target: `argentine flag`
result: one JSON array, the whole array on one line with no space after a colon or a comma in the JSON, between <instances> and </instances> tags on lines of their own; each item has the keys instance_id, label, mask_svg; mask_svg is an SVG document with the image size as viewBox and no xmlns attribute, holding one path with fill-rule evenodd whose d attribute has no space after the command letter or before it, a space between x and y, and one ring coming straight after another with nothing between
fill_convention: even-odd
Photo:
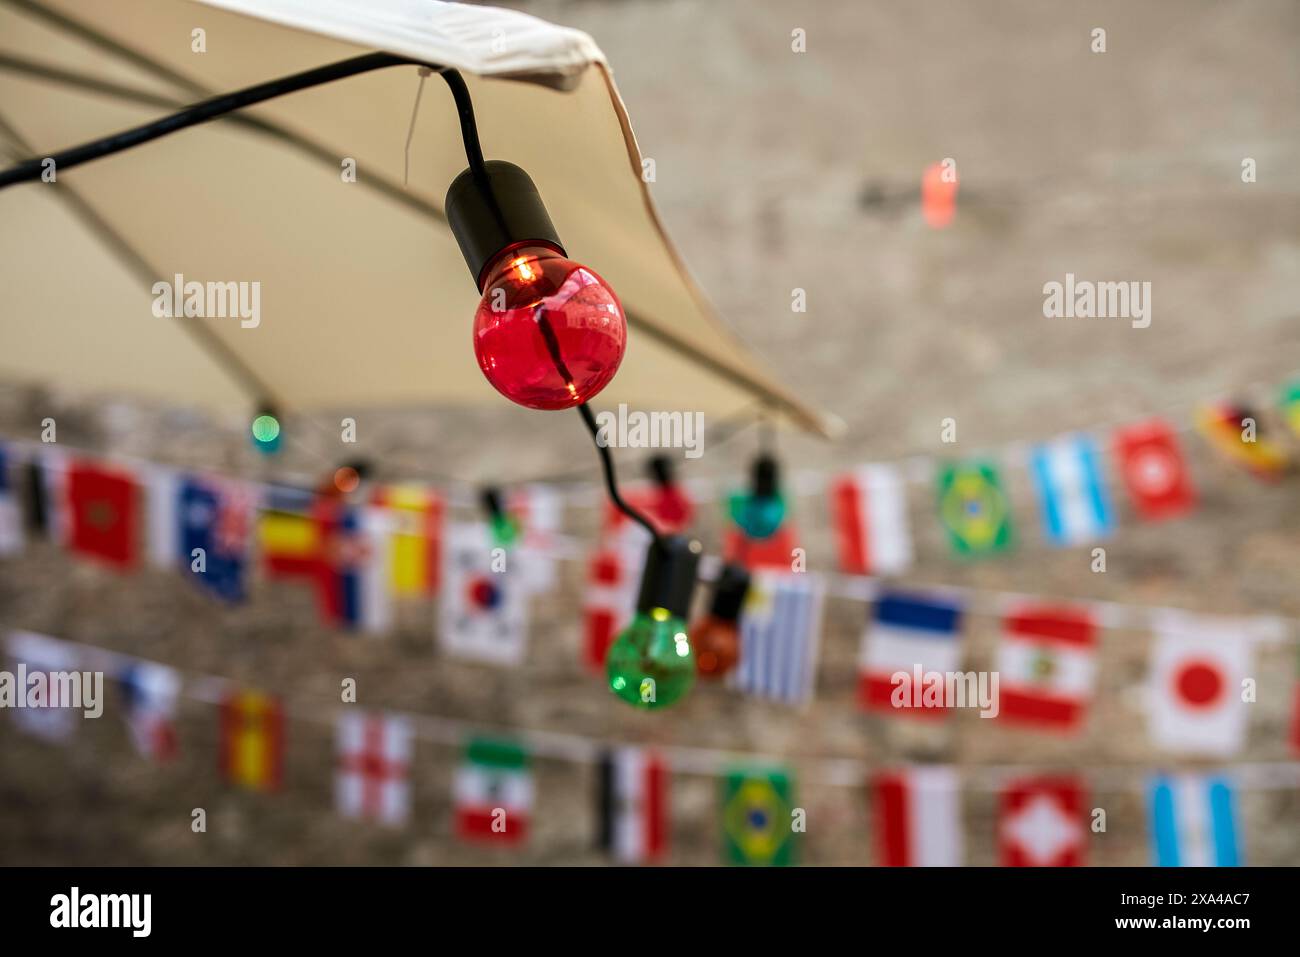
<instances>
[{"instance_id":1,"label":"argentine flag","mask_svg":"<svg viewBox=\"0 0 1300 957\"><path fill-rule=\"evenodd\" d=\"M1030 471L1042 511L1045 534L1051 544L1059 546L1075 545L1106 537L1113 528L1113 509L1101 475L1100 456L1094 441L1088 435L1072 435L1034 446L1031 453Z\"/></svg>"},{"instance_id":2,"label":"argentine flag","mask_svg":"<svg viewBox=\"0 0 1300 957\"><path fill-rule=\"evenodd\" d=\"M1188 775L1156 776L1151 783L1149 797L1154 863L1158 866L1239 866L1240 862L1233 791L1224 776Z\"/></svg>"}]
</instances>

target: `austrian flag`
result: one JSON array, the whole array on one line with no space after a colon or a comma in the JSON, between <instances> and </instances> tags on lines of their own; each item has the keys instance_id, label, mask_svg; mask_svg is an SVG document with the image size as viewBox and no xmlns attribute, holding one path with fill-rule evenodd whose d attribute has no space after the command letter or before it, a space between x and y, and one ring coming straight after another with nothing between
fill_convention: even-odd
<instances>
[{"instance_id":1,"label":"austrian flag","mask_svg":"<svg viewBox=\"0 0 1300 957\"><path fill-rule=\"evenodd\" d=\"M879 862L883 866L960 866L963 852L959 782L954 768L932 766L912 768L879 774L873 782L874 806Z\"/></svg>"}]
</instances>

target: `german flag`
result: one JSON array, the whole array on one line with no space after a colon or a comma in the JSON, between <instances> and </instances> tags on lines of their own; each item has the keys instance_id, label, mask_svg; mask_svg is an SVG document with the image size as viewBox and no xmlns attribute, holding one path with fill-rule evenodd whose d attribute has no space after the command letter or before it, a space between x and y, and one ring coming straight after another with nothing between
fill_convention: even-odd
<instances>
[{"instance_id":1,"label":"german flag","mask_svg":"<svg viewBox=\"0 0 1300 957\"><path fill-rule=\"evenodd\" d=\"M264 792L279 790L282 779L283 747L283 711L279 700L257 691L237 691L227 696L221 706L221 733L220 752L222 773L227 780L249 790Z\"/></svg>"},{"instance_id":2,"label":"german flag","mask_svg":"<svg viewBox=\"0 0 1300 957\"><path fill-rule=\"evenodd\" d=\"M1229 460L1251 472L1257 478L1269 481L1277 480L1289 468L1290 460L1286 450L1264 433L1260 418L1248 407L1227 403L1214 403L1202 406L1197 412L1196 421L1197 427L1210 443Z\"/></svg>"}]
</instances>

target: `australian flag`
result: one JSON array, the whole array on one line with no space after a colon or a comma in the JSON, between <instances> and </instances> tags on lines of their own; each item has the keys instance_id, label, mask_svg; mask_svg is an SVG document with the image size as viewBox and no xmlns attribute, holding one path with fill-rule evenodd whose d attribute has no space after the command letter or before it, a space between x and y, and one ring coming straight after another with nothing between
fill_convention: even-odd
<instances>
[{"instance_id":1,"label":"australian flag","mask_svg":"<svg viewBox=\"0 0 1300 957\"><path fill-rule=\"evenodd\" d=\"M196 479L186 479L181 482L178 492L178 504L182 558L196 583L221 599L232 602L242 601L245 596L245 573L250 509L244 497L235 490L217 487ZM203 549L203 562L196 565L195 549Z\"/></svg>"}]
</instances>

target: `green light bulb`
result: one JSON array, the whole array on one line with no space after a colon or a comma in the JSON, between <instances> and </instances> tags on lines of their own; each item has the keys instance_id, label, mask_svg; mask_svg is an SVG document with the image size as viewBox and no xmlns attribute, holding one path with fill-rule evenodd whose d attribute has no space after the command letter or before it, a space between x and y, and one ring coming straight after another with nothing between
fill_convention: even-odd
<instances>
[{"instance_id":1,"label":"green light bulb","mask_svg":"<svg viewBox=\"0 0 1300 957\"><path fill-rule=\"evenodd\" d=\"M638 612L632 622L621 632L608 651L606 663L610 688L619 697L633 706L648 709L668 707L686 695L695 680L696 664L684 621L663 608L654 607L648 613Z\"/></svg>"}]
</instances>

